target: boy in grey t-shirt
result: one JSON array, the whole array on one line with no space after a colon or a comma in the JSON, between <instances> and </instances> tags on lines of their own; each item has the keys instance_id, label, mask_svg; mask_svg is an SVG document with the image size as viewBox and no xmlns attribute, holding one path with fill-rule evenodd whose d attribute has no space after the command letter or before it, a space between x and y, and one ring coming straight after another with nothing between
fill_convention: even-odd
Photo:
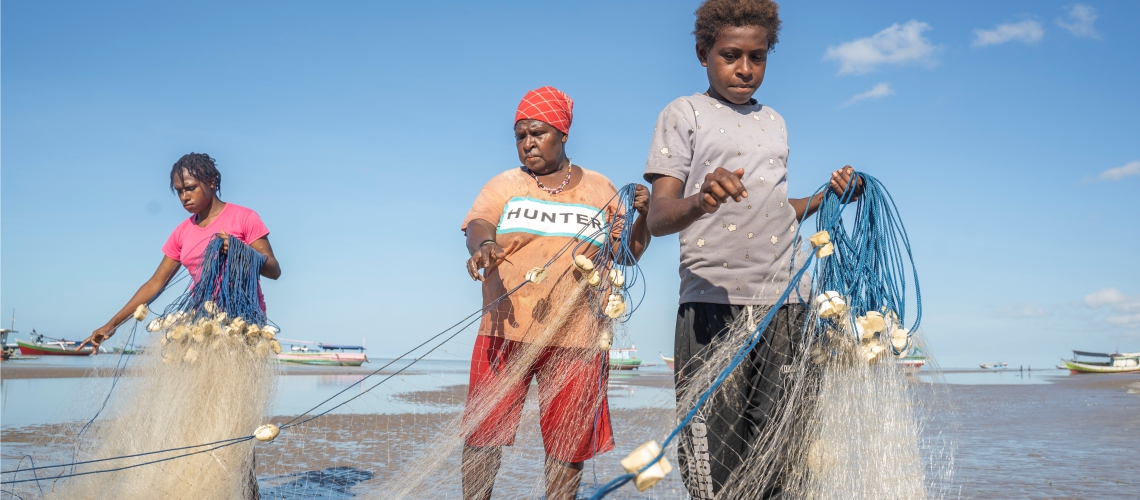
<instances>
[{"instance_id":1,"label":"boy in grey t-shirt","mask_svg":"<svg viewBox=\"0 0 1140 500\"><path fill-rule=\"evenodd\" d=\"M701 368L699 354L741 314L753 314L752 306L772 306L789 284L796 225L803 215L816 212L823 197L789 199L787 189L788 136L783 116L752 98L763 80L767 54L777 41L780 24L777 5L769 0L708 0L698 9L695 33L698 59L707 69L709 90L674 100L658 116L644 176L652 185L652 198L647 218L650 231L655 237L679 232L681 287L675 339L675 377L680 394L690 374ZM679 450L680 471L693 498L714 498L752 446L764 446L756 440L783 394L778 370L789 361L808 313L794 292L763 334L761 343L724 387L730 397L711 400L682 434ZM832 173L831 188L842 194L852 176L850 166ZM781 492L779 476L754 495L756 499L778 496ZM806 279L797 285L805 297L810 289Z\"/></svg>"}]
</instances>

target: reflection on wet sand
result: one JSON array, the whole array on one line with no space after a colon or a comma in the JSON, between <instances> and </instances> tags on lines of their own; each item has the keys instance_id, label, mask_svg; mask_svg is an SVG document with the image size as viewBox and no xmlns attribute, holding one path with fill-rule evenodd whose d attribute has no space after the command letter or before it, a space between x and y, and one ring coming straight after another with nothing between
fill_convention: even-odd
<instances>
[{"instance_id":1,"label":"reflection on wet sand","mask_svg":"<svg viewBox=\"0 0 1140 500\"><path fill-rule=\"evenodd\" d=\"M943 433L955 444L953 486L965 498L1057 497L1082 498L1124 498L1134 495L1140 467L1131 457L1140 438L1140 375L1096 375L1066 376L1058 372L975 374L948 370L937 378L923 374L911 380L942 382L932 394L945 400L925 431ZM275 442L257 445L258 476L265 499L347 498L355 494L376 495L393 475L416 465L417 457L459 413L466 395L466 374L459 370L445 370L395 379L343 412L333 413L280 436ZM624 373L611 379L610 392L618 450L587 464L582 483L585 492L598 482L605 482L621 470L617 463L627 450L648 439L659 439L671 426L672 375L664 370ZM59 422L11 426L8 420L27 421L15 404L29 391L43 390L32 380L8 379L4 388L3 469L13 469L24 455L34 455L37 465L67 461L66 438L73 434L75 424ZM529 494L542 479L536 404L529 404L520 428L517 446L506 450L502 472L496 486L496 494L508 499ZM296 415L311 405L360 380L361 374L311 374L281 377L282 400L278 413ZM658 498L686 498L676 473L645 494ZM40 498L33 482L14 489L25 498ZM454 486L455 497L459 495L458 472L452 477L438 479ZM627 487L618 498L640 498L635 490ZM274 417L271 422L287 422L291 417ZM364 390L353 386L350 395ZM5 492L0 498L15 498Z\"/></svg>"}]
</instances>

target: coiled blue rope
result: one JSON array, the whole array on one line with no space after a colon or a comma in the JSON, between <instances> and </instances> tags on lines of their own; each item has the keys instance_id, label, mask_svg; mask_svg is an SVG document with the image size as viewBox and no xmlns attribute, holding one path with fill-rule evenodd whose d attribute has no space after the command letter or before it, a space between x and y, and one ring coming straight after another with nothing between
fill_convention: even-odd
<instances>
[{"instance_id":1,"label":"coiled blue rope","mask_svg":"<svg viewBox=\"0 0 1140 500\"><path fill-rule=\"evenodd\" d=\"M627 321L644 300L646 286L643 274L631 247L634 225L637 214L634 204L636 184L630 183L622 187L615 196L617 200L615 213L610 219L605 221L602 228L579 242L572 251L573 256L583 255L588 247L593 241L602 240L599 251L591 258L595 270L602 276L603 283L607 282L610 271L615 270L621 273L624 279L622 286L604 286L588 288L588 299L592 309L598 318L608 318L605 313L610 292L620 294L627 305L625 312L616 319L620 322ZM642 289L635 298L631 290L638 285Z\"/></svg>"},{"instance_id":2,"label":"coiled blue rope","mask_svg":"<svg viewBox=\"0 0 1140 500\"><path fill-rule=\"evenodd\" d=\"M266 257L251 246L230 235L227 252L221 252L225 241L220 237L214 237L203 252L203 260L198 281L191 286L189 291L166 308L165 315L179 311L191 316L208 315L224 312L231 318L242 318L248 323L263 326L270 323L261 307L259 295L260 276ZM206 311L206 302L212 302L218 310Z\"/></svg>"},{"instance_id":3,"label":"coiled blue rope","mask_svg":"<svg viewBox=\"0 0 1140 500\"><path fill-rule=\"evenodd\" d=\"M861 179L863 192L856 205L854 221L849 232L841 216L844 205L850 201L851 191L841 196L827 189L816 226L817 231L828 231L836 254L818 262L813 285L813 294L834 290L843 296L849 307L845 320L853 321L873 310L882 313L894 312L901 327L906 321L908 281L913 283L915 306L915 320L908 330L908 345L901 350L891 346L892 353L897 355L911 347L913 334L921 323L922 308L921 291L909 239L893 198L879 180L867 174L856 172L852 179Z\"/></svg>"}]
</instances>

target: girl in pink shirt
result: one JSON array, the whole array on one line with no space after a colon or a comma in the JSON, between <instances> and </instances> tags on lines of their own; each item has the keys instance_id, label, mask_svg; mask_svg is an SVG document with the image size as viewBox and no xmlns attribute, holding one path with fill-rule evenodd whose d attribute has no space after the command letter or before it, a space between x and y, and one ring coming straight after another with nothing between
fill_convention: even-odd
<instances>
[{"instance_id":1,"label":"girl in pink shirt","mask_svg":"<svg viewBox=\"0 0 1140 500\"><path fill-rule=\"evenodd\" d=\"M215 165L215 160L205 154L191 153L184 156L174 164L171 173L171 187L191 216L176 227L162 249L164 256L153 276L141 286L128 303L105 324L94 331L78 348L90 345L95 348L93 354L98 352L99 345L113 335L118 326L126 321L140 304L145 304L163 290L181 266L185 266L195 282L201 274L202 254L210 240L216 235L224 239L223 252L228 251L228 238L233 237L251 246L267 258L261 270L261 276L276 280L282 274L268 239L269 231L255 212L239 205L224 202L218 198L221 182L221 176ZM265 303L259 287L258 293L261 307L265 311Z\"/></svg>"}]
</instances>

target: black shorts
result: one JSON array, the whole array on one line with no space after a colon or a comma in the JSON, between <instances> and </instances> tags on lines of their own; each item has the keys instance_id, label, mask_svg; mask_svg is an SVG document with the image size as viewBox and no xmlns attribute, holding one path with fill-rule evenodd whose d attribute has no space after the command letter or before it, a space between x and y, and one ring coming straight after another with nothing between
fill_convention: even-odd
<instances>
[{"instance_id":1,"label":"black shorts","mask_svg":"<svg viewBox=\"0 0 1140 500\"><path fill-rule=\"evenodd\" d=\"M800 345L807 315L807 309L799 303L781 306L764 332L756 347L721 386L723 397L710 398L678 436L678 457L680 473L693 499L714 499L754 446L765 446L757 440L779 406L785 393L785 382L780 369L790 364ZM675 343L675 379L679 396L687 388L687 376L702 367L702 351L717 337L724 334L729 325L747 311L745 306L703 303L680 304L677 317ZM748 498L774 498L781 495L780 477L776 476L771 482L751 491ZM759 322L767 310L757 307L754 321ZM684 413L690 408L678 408Z\"/></svg>"}]
</instances>

